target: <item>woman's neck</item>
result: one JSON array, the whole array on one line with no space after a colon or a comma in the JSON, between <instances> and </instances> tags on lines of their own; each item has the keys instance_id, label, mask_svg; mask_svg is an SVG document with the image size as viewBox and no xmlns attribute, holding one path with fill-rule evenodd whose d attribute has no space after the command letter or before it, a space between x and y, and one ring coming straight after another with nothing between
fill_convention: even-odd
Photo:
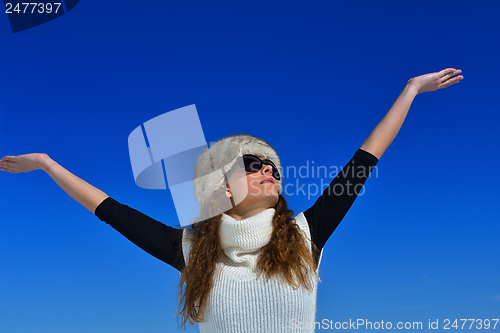
<instances>
[{"instance_id":1,"label":"woman's neck","mask_svg":"<svg viewBox=\"0 0 500 333\"><path fill-rule=\"evenodd\" d=\"M257 206L245 207L244 209L241 207L237 206L233 208L226 212L226 214L239 221L253 216L265 210L273 207L262 206L260 205L255 205Z\"/></svg>"}]
</instances>

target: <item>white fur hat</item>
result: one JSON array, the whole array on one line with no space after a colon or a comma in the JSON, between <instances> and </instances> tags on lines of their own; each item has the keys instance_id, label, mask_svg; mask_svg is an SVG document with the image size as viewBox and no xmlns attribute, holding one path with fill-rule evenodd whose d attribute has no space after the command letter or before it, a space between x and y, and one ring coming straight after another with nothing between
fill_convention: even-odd
<instances>
[{"instance_id":1,"label":"white fur hat","mask_svg":"<svg viewBox=\"0 0 500 333\"><path fill-rule=\"evenodd\" d=\"M202 154L199 155L195 170L195 176L193 181L196 198L201 208L205 204L207 199L218 189L224 184L224 177L221 177L221 170L228 171L231 166L235 163L237 157L246 154L253 154L265 159L271 160L276 166L281 175L282 173L280 161L276 151L273 147L263 140L254 136L246 134L240 134L227 136L210 145L210 148L204 149ZM282 194L282 177L277 183L278 194Z\"/></svg>"}]
</instances>

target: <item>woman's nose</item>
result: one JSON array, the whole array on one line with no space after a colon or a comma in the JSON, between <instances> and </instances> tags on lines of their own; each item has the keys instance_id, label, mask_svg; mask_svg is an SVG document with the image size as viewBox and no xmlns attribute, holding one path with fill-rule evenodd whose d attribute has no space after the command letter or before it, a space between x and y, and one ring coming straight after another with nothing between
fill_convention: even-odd
<instances>
[{"instance_id":1,"label":"woman's nose","mask_svg":"<svg viewBox=\"0 0 500 333\"><path fill-rule=\"evenodd\" d=\"M264 165L263 169L262 167L262 171L264 174L268 173L272 173L272 166L270 165Z\"/></svg>"}]
</instances>

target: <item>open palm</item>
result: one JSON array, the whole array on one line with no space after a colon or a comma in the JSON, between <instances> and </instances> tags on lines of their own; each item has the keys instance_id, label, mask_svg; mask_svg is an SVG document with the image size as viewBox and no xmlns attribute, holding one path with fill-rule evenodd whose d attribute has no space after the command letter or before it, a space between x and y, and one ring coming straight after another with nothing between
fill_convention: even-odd
<instances>
[{"instance_id":1,"label":"open palm","mask_svg":"<svg viewBox=\"0 0 500 333\"><path fill-rule=\"evenodd\" d=\"M438 72L422 75L411 79L411 84L414 84L417 88L418 93L417 94L428 91L434 91L440 89L445 88L451 85L459 82L464 76L453 76L460 73L463 71L452 68L448 68Z\"/></svg>"},{"instance_id":2,"label":"open palm","mask_svg":"<svg viewBox=\"0 0 500 333\"><path fill-rule=\"evenodd\" d=\"M0 170L9 172L14 173L29 172L35 170L42 169L44 166L43 162L46 157L46 154L37 153L28 154L15 156L7 156L3 157L0 161Z\"/></svg>"}]
</instances>

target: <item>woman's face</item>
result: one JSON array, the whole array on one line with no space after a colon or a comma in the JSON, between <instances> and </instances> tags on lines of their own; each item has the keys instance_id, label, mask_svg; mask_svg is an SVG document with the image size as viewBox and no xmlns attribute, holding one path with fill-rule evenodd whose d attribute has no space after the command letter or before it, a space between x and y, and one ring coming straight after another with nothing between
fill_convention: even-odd
<instances>
[{"instance_id":1,"label":"woman's face","mask_svg":"<svg viewBox=\"0 0 500 333\"><path fill-rule=\"evenodd\" d=\"M256 205L269 207L274 207L278 201L279 197L277 187L277 180L272 175L272 166L264 164L260 171L256 172L248 172L239 168L229 176L229 186L228 186L236 206L240 205L240 207L251 206L255 207Z\"/></svg>"}]
</instances>

